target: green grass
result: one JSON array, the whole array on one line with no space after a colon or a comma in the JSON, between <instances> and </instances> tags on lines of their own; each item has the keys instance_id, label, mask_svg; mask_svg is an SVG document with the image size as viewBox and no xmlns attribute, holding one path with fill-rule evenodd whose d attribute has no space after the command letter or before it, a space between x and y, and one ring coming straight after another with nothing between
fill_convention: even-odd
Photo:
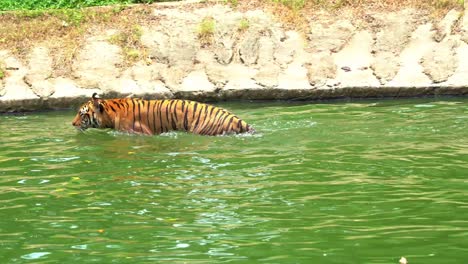
<instances>
[{"instance_id":1,"label":"green grass","mask_svg":"<svg viewBox=\"0 0 468 264\"><path fill-rule=\"evenodd\" d=\"M113 35L109 38L109 42L116 45L121 46L125 60L128 64L134 63L140 59L142 59L145 53L145 49L141 43L141 37L143 33L142 28L137 25L126 29L118 33Z\"/></svg>"},{"instance_id":2,"label":"green grass","mask_svg":"<svg viewBox=\"0 0 468 264\"><path fill-rule=\"evenodd\" d=\"M303 8L305 6L306 2L306 0L273 0L271 1L276 2L284 5L294 10L298 10ZM314 2L328 2L326 1L314 0L316 1Z\"/></svg>"},{"instance_id":3,"label":"green grass","mask_svg":"<svg viewBox=\"0 0 468 264\"><path fill-rule=\"evenodd\" d=\"M246 18L242 18L239 23L238 29L241 31L245 31L250 27L250 23L248 19Z\"/></svg>"},{"instance_id":4,"label":"green grass","mask_svg":"<svg viewBox=\"0 0 468 264\"><path fill-rule=\"evenodd\" d=\"M198 26L198 37L202 46L206 46L211 44L213 40L213 36L215 31L215 20L211 17L205 17L200 23Z\"/></svg>"},{"instance_id":5,"label":"green grass","mask_svg":"<svg viewBox=\"0 0 468 264\"><path fill-rule=\"evenodd\" d=\"M94 6L100 6L118 4L125 4L148 3L168 1L169 0L38 0L0 0L0 11L13 10L32 10L55 9L76 8L80 8Z\"/></svg>"}]
</instances>

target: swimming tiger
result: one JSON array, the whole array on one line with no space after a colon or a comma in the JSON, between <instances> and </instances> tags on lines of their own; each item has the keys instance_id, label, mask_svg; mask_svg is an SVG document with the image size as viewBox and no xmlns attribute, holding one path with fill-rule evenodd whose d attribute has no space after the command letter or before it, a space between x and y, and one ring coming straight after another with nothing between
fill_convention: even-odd
<instances>
[{"instance_id":1,"label":"swimming tiger","mask_svg":"<svg viewBox=\"0 0 468 264\"><path fill-rule=\"evenodd\" d=\"M125 132L153 135L175 130L180 130L202 135L218 135L244 133L253 133L254 129L244 121L226 110L212 105L186 100L173 99L153 100L134 99L130 98L116 99L100 99L95 92L90 101L82 105L74 119L72 125L79 130L83 131L89 128L110 128Z\"/></svg>"}]
</instances>

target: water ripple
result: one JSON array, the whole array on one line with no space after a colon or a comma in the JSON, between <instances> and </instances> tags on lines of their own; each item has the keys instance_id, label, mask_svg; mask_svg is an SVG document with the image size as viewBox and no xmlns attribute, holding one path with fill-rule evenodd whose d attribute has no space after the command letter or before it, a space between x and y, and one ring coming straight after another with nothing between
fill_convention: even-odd
<instances>
[{"instance_id":1,"label":"water ripple","mask_svg":"<svg viewBox=\"0 0 468 264\"><path fill-rule=\"evenodd\" d=\"M0 129L3 133L0 154L0 253L12 263L39 262L166 262L212 263L217 262L310 263L397 263L399 257L405 255L410 262L429 263L463 263L467 254L468 220L465 213L468 208L466 172L468 168L468 142L466 136L466 102L399 101L395 102L360 102L349 104L272 104L256 107L247 104L233 109L256 127L260 134L252 136L204 137L182 133L169 133L161 136L144 137L109 131L92 130L78 134L68 125L71 113L32 114L22 117L0 116Z\"/></svg>"}]
</instances>

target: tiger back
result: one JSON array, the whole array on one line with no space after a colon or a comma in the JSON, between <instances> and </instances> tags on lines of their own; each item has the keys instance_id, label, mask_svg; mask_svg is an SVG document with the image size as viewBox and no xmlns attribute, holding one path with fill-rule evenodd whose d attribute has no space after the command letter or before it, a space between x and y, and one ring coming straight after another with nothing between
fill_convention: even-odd
<instances>
[{"instance_id":1,"label":"tiger back","mask_svg":"<svg viewBox=\"0 0 468 264\"><path fill-rule=\"evenodd\" d=\"M101 99L94 93L92 99L82 106L72 123L78 130L84 130L91 127L96 128L111 128L119 131L153 135L175 130L185 131L202 135L216 135L246 133L253 133L254 129L244 121L239 118L235 115L222 108L207 104L188 100L173 99L151 100L133 99L129 98L117 99Z\"/></svg>"}]
</instances>

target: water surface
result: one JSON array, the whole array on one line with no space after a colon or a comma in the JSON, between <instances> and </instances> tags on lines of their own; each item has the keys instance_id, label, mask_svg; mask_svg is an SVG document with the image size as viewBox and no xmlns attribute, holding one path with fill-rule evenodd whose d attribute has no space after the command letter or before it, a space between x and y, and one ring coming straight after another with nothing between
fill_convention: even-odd
<instances>
[{"instance_id":1,"label":"water surface","mask_svg":"<svg viewBox=\"0 0 468 264\"><path fill-rule=\"evenodd\" d=\"M274 103L230 103L218 104L232 111L253 125L259 133L252 136L205 137L181 133L170 133L160 136L137 136L105 130L91 130L80 134L70 125L75 111L0 116L0 263L397 263L402 255L412 263L468 263L468 99L439 100L364 101L349 103L316 103L312 104Z\"/></svg>"}]
</instances>

